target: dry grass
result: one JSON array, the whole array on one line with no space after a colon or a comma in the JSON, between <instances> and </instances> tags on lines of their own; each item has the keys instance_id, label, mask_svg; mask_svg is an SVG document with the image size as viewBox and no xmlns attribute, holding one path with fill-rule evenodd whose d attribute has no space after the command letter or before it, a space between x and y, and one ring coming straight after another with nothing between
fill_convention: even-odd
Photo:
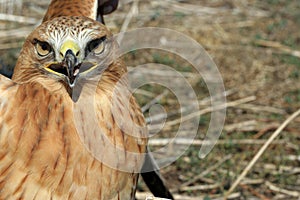
<instances>
[{"instance_id":1,"label":"dry grass","mask_svg":"<svg viewBox=\"0 0 300 200\"><path fill-rule=\"evenodd\" d=\"M120 5L118 11L106 17L107 26L115 32L149 26L169 28L183 33L197 40L209 53L219 68L222 75L227 93L227 102L235 102L248 97L255 97L255 99L237 104L232 104L227 110L227 116L225 126L220 140L210 154L203 160L198 159L199 145L203 144L204 134L210 120L209 102L206 97L209 96L207 89L201 78L194 80L189 79L194 72L193 68L181 58L166 52L149 50L137 51L125 56L126 63L130 66L151 62L159 62L170 66L185 73L197 94L200 104L200 110L207 110L199 121L199 133L193 145L185 152L183 156L171 165L162 169L162 173L177 199L222 199L237 178L274 131L294 112L300 107L300 61L299 57L300 45L300 17L299 12L300 6L298 0L268 0L264 1L244 0L239 1L231 0L222 1L190 0L177 1L173 0L162 1L156 0L149 1L123 0ZM228 197L228 199L299 199L300 189L300 118L295 118L284 128L250 169L246 175ZM2 64L12 67L24 38L41 18L48 2L43 0L37 1L23 1L22 12L9 14L21 16L0 21L0 69ZM167 123L176 121L178 117L178 105L171 93L166 92L163 87L150 85L141 88L137 95L141 104L149 106L157 102L164 106L165 110L170 114ZM159 142L166 142L158 138L166 139L172 136L176 126L165 127L152 143L154 149L160 146ZM145 196L146 188L142 182L139 184L140 196Z\"/></svg>"}]
</instances>

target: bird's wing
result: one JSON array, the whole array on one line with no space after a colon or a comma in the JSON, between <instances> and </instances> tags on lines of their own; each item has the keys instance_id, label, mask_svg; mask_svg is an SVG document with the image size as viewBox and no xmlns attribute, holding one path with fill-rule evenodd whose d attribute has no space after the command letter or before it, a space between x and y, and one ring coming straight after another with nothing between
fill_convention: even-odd
<instances>
[{"instance_id":1,"label":"bird's wing","mask_svg":"<svg viewBox=\"0 0 300 200\"><path fill-rule=\"evenodd\" d=\"M5 126L5 123L4 116L9 109L8 108L10 105L10 103L15 96L17 90L19 86L8 78L0 74L0 146L2 145L3 139L3 134L6 134L4 124ZM0 151L2 150L1 148Z\"/></svg>"},{"instance_id":2,"label":"bird's wing","mask_svg":"<svg viewBox=\"0 0 300 200\"><path fill-rule=\"evenodd\" d=\"M1 118L6 106L8 103L10 99L10 98L14 97L14 93L16 92L18 85L12 81L8 78L0 74L0 121L1 119ZM1 128L0 129L0 137L1 135ZM0 122L0 127L1 127L1 123Z\"/></svg>"},{"instance_id":3,"label":"bird's wing","mask_svg":"<svg viewBox=\"0 0 300 200\"><path fill-rule=\"evenodd\" d=\"M65 1L57 0L52 0L45 15L43 19L43 22L50 20L56 17L63 16L83 16L88 17L95 20L97 19L101 22L104 23L103 19L103 15L108 14L112 12L117 8L118 4L118 0L69 0Z\"/></svg>"}]
</instances>

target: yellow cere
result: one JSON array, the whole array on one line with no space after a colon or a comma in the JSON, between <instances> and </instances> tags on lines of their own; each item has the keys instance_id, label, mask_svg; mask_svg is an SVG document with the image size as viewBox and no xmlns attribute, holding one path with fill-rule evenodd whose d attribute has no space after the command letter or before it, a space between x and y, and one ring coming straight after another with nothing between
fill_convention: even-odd
<instances>
[{"instance_id":1,"label":"yellow cere","mask_svg":"<svg viewBox=\"0 0 300 200\"><path fill-rule=\"evenodd\" d=\"M61 47L60 51L60 55L63 57L64 57L67 51L70 50L77 56L77 54L80 50L80 46L79 48L78 44L71 40L68 40L64 42Z\"/></svg>"}]
</instances>

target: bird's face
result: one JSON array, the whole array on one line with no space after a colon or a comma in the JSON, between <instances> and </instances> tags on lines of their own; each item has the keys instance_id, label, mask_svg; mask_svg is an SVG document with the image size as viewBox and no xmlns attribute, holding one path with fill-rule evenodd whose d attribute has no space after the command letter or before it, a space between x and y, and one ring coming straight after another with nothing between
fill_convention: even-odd
<instances>
[{"instance_id":1,"label":"bird's face","mask_svg":"<svg viewBox=\"0 0 300 200\"><path fill-rule=\"evenodd\" d=\"M74 87L79 79L87 79L101 73L113 61L110 59L113 46L112 36L105 26L98 22L85 17L59 17L49 21L45 22L33 31L26 40L23 50L26 45L26 52L22 52L21 55L26 53L32 56L22 56L22 59L27 61L34 69L36 73L40 73L49 78L62 82L71 89Z\"/></svg>"}]
</instances>

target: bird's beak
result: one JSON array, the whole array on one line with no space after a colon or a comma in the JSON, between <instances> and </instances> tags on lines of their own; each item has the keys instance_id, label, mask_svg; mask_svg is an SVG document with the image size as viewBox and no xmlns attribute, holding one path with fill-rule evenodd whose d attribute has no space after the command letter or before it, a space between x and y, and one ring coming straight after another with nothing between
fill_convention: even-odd
<instances>
[{"instance_id":1,"label":"bird's beak","mask_svg":"<svg viewBox=\"0 0 300 200\"><path fill-rule=\"evenodd\" d=\"M80 92L81 92L81 88L80 84L76 84L81 76L84 77L88 73L97 67L97 63L87 61L83 61L80 57L81 54L79 45L75 41L69 40L63 43L60 49L59 53L60 55L59 62L53 62L46 65L44 69L49 72L63 78L65 81L66 88L71 98L74 100L73 97L79 98Z\"/></svg>"},{"instance_id":2,"label":"bird's beak","mask_svg":"<svg viewBox=\"0 0 300 200\"><path fill-rule=\"evenodd\" d=\"M76 68L77 65L78 67L78 57L80 50L79 46L74 42L72 41L66 41L61 47L60 51L60 55L63 61L62 62L64 66L66 69L68 79L68 83L71 88L73 88L75 84L77 76L79 72L79 67Z\"/></svg>"}]
</instances>

